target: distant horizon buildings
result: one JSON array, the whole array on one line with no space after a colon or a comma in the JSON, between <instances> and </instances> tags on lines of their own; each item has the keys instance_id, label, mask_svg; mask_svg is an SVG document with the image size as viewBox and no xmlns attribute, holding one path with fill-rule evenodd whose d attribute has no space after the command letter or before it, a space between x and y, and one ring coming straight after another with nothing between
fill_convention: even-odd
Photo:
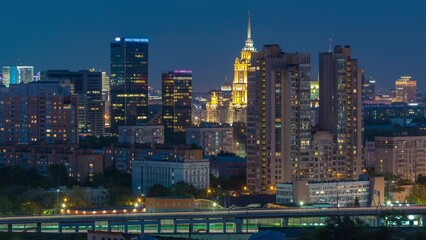
<instances>
[{"instance_id":1,"label":"distant horizon buildings","mask_svg":"<svg viewBox=\"0 0 426 240\"><path fill-rule=\"evenodd\" d=\"M401 76L400 79L396 80L395 83L396 91L395 102L414 103L418 102L417 101L417 81L411 78L413 77L409 76Z\"/></svg>"},{"instance_id":2,"label":"distant horizon buildings","mask_svg":"<svg viewBox=\"0 0 426 240\"><path fill-rule=\"evenodd\" d=\"M110 46L111 51L110 54L111 71L110 80L110 92L111 106L110 119L111 125L110 129L112 134L117 134L118 126L122 125L131 126L142 124L147 122L148 114L148 56L148 44L149 40L145 38L116 37Z\"/></svg>"},{"instance_id":3,"label":"distant horizon buildings","mask_svg":"<svg viewBox=\"0 0 426 240\"><path fill-rule=\"evenodd\" d=\"M2 72L3 76L2 83L4 86L9 87L10 84L27 83L34 81L34 67L32 66L3 66L2 68Z\"/></svg>"}]
</instances>

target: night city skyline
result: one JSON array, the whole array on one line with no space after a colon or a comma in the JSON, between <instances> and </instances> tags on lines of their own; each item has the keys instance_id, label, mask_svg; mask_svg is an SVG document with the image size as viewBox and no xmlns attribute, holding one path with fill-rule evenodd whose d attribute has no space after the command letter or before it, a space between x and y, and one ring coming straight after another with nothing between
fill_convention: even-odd
<instances>
[{"instance_id":1,"label":"night city skyline","mask_svg":"<svg viewBox=\"0 0 426 240\"><path fill-rule=\"evenodd\" d=\"M161 73L170 69L193 69L194 91L206 91L219 87L224 81L226 75L230 83L233 75L233 60L238 56L246 38L247 12L251 11L252 21L252 36L256 49L261 50L264 44L276 43L281 45L285 52L307 52L311 54L312 64L312 79L316 79L318 71L318 53L328 51L330 36L334 45L351 45L354 58L358 59L360 67L365 67L367 76L375 77L379 88L386 90L394 87L394 81L403 75L410 75L417 80L419 90L424 91L426 86L421 83L426 76L422 68L423 62L422 56L426 53L426 47L423 43L426 39L426 33L422 30L426 25L422 12L426 4L420 1L407 3L400 1L358 1L357 3L332 1L325 2L309 1L301 2L277 1L260 2L254 1L236 1L229 3L225 1L165 1L161 2L147 1L125 1L118 4L111 1L75 1L67 3L52 1L30 1L3 2L3 9L19 9L18 18L15 11L4 11L0 18L3 23L0 65L33 65L37 72L52 69L70 69L75 70L93 68L109 72L109 44L117 36L140 37L148 38L150 42L149 84L159 88L161 84Z\"/></svg>"},{"instance_id":2,"label":"night city skyline","mask_svg":"<svg viewBox=\"0 0 426 240\"><path fill-rule=\"evenodd\" d=\"M140 239L234 239L249 240L266 239L337 240L426 239L426 73L424 69L426 50L426 2L417 0L300 1L280 0L121 0L6 0L1 4L0 85L0 239L77 240Z\"/></svg>"}]
</instances>

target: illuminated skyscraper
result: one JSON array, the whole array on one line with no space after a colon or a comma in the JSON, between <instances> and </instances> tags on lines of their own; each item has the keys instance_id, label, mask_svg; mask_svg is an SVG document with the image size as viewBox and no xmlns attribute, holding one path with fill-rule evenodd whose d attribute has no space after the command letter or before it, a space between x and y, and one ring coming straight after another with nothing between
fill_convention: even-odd
<instances>
[{"instance_id":1,"label":"illuminated skyscraper","mask_svg":"<svg viewBox=\"0 0 426 240\"><path fill-rule=\"evenodd\" d=\"M104 125L107 130L108 128L108 132L109 132L110 124L110 110L111 106L110 93L110 79L106 72L102 72L102 100L104 103Z\"/></svg>"},{"instance_id":2,"label":"illuminated skyscraper","mask_svg":"<svg viewBox=\"0 0 426 240\"><path fill-rule=\"evenodd\" d=\"M232 86L232 103L231 107L232 121L235 122L241 122L246 123L247 119L247 94L248 74L251 57L252 53L256 52L253 42L251 38L251 31L250 12L248 15L248 19L247 40L245 41L245 45L241 52L241 57L235 59L234 68L234 80Z\"/></svg>"},{"instance_id":3,"label":"illuminated skyscraper","mask_svg":"<svg viewBox=\"0 0 426 240\"><path fill-rule=\"evenodd\" d=\"M332 165L332 178L343 179L357 179L362 172L362 151L363 128L362 123L362 107L361 103L362 93L362 83L358 66L358 60L351 58L351 50L350 46L336 46L333 52L320 53L319 58L320 110L320 129L324 131L329 131L333 136L334 140L337 144L337 149L336 159Z\"/></svg>"},{"instance_id":4,"label":"illuminated skyscraper","mask_svg":"<svg viewBox=\"0 0 426 240\"><path fill-rule=\"evenodd\" d=\"M165 126L165 130L166 138L169 133L185 131L186 128L191 126L192 81L192 71L188 70L175 70L162 74L162 98L163 102L162 113L162 121Z\"/></svg>"},{"instance_id":5,"label":"illuminated skyscraper","mask_svg":"<svg viewBox=\"0 0 426 240\"><path fill-rule=\"evenodd\" d=\"M7 88L11 84L24 83L28 83L33 81L34 77L34 67L32 66L3 66L2 70L3 74L3 83Z\"/></svg>"},{"instance_id":6,"label":"illuminated skyscraper","mask_svg":"<svg viewBox=\"0 0 426 240\"><path fill-rule=\"evenodd\" d=\"M254 53L251 57L251 65L249 66L248 85L247 126L247 183L250 190L256 193L274 193L276 184L296 179L308 179L314 176L313 168L311 142L310 101L310 72L311 66L309 53L298 53L290 54L282 52L280 46L275 45L265 45L262 52Z\"/></svg>"},{"instance_id":7,"label":"illuminated skyscraper","mask_svg":"<svg viewBox=\"0 0 426 240\"><path fill-rule=\"evenodd\" d=\"M111 123L111 133L117 133L119 125L138 125L146 122L148 114L148 39L140 38L123 38L117 37L111 44L111 74L110 79L111 115L110 119Z\"/></svg>"},{"instance_id":8,"label":"illuminated skyscraper","mask_svg":"<svg viewBox=\"0 0 426 240\"><path fill-rule=\"evenodd\" d=\"M414 80L409 76L401 76L401 78L395 81L396 89L396 98L394 101L396 102L413 103L417 102L417 91L416 80Z\"/></svg>"}]
</instances>

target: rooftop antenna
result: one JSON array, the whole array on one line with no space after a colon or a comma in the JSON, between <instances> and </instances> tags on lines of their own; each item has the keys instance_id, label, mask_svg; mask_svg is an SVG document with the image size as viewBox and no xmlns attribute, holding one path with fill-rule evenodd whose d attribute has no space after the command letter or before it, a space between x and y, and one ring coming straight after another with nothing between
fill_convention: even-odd
<instances>
[{"instance_id":1,"label":"rooftop antenna","mask_svg":"<svg viewBox=\"0 0 426 240\"><path fill-rule=\"evenodd\" d=\"M331 53L332 51L332 39L330 36L329 41L329 48L328 52Z\"/></svg>"}]
</instances>

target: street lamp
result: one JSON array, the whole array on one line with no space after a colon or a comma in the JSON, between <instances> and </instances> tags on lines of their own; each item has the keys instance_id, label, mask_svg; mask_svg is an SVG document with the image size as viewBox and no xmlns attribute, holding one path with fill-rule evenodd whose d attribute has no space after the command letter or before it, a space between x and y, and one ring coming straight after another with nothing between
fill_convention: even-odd
<instances>
[{"instance_id":1,"label":"street lamp","mask_svg":"<svg viewBox=\"0 0 426 240\"><path fill-rule=\"evenodd\" d=\"M59 194L60 190L58 189L56 189L56 196L57 194L56 202L57 206L59 203Z\"/></svg>"}]
</instances>

